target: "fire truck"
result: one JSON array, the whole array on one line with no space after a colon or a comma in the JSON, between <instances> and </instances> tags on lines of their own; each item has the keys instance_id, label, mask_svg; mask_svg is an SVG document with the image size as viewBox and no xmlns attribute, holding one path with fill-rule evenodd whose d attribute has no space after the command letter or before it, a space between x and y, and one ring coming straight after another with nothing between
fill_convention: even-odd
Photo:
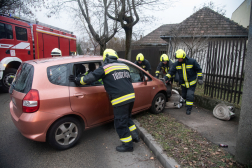
<instances>
[{"instance_id":1,"label":"fire truck","mask_svg":"<svg viewBox=\"0 0 252 168\"><path fill-rule=\"evenodd\" d=\"M12 81L15 76L17 70L22 61L51 57L51 51L55 48L59 48L62 52L62 56L76 55L76 36L71 32L58 28L34 21L34 22L28 20L22 19L16 17L0 15L0 88L2 92L8 92L9 87Z\"/></svg>"}]
</instances>

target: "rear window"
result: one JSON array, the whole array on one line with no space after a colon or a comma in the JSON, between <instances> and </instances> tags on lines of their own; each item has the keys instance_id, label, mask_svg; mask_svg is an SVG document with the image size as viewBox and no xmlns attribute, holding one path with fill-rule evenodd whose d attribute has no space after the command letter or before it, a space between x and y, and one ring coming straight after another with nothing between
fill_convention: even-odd
<instances>
[{"instance_id":1,"label":"rear window","mask_svg":"<svg viewBox=\"0 0 252 168\"><path fill-rule=\"evenodd\" d=\"M19 68L17 72L14 80L13 81L12 85L13 89L19 92L26 93L28 93L30 90L32 86L33 77L34 73L34 67L31 65L26 63L22 63Z\"/></svg>"},{"instance_id":2,"label":"rear window","mask_svg":"<svg viewBox=\"0 0 252 168\"><path fill-rule=\"evenodd\" d=\"M54 84L59 85L67 86L68 84L68 80L67 75L68 77L68 64L61 64L63 65L59 65L48 67L47 70L47 75L50 82Z\"/></svg>"}]
</instances>

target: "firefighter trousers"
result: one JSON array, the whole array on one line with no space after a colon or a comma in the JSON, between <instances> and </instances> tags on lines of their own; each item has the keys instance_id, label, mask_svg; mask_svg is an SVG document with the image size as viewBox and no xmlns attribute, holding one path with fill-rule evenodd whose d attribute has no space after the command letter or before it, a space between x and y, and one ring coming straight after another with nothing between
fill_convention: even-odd
<instances>
[{"instance_id":1,"label":"firefighter trousers","mask_svg":"<svg viewBox=\"0 0 252 168\"><path fill-rule=\"evenodd\" d=\"M132 137L131 135L131 131L133 131L137 128L131 118L131 113L134 103L135 102L132 102L121 106L115 107L113 107L114 113L114 124L116 131L119 136L120 140L124 143L123 144L129 147L133 147Z\"/></svg>"},{"instance_id":2,"label":"firefighter trousers","mask_svg":"<svg viewBox=\"0 0 252 168\"><path fill-rule=\"evenodd\" d=\"M190 110L191 111L193 104L194 98L194 94L196 86L196 84L192 86L191 86L188 88L187 88L183 86L181 86L182 90L182 98L186 100L186 104L187 110Z\"/></svg>"}]
</instances>

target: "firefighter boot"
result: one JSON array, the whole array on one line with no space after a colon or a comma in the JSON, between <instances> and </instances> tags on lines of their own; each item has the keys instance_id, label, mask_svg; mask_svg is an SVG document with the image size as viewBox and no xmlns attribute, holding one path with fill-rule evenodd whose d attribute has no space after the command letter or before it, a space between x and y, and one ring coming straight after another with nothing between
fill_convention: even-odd
<instances>
[{"instance_id":1,"label":"firefighter boot","mask_svg":"<svg viewBox=\"0 0 252 168\"><path fill-rule=\"evenodd\" d=\"M186 114L189 115L191 114L191 110L188 110L187 108Z\"/></svg>"},{"instance_id":2,"label":"firefighter boot","mask_svg":"<svg viewBox=\"0 0 252 168\"><path fill-rule=\"evenodd\" d=\"M193 106L189 105L188 104L186 114L189 115L191 114L192 107Z\"/></svg>"},{"instance_id":3,"label":"firefighter boot","mask_svg":"<svg viewBox=\"0 0 252 168\"><path fill-rule=\"evenodd\" d=\"M133 142L131 141L126 143L123 142L121 146L117 146L116 149L118 152L132 152L133 150Z\"/></svg>"},{"instance_id":4,"label":"firefighter boot","mask_svg":"<svg viewBox=\"0 0 252 168\"><path fill-rule=\"evenodd\" d=\"M132 139L132 141L137 143L137 142L141 141L140 140L137 130L133 130L135 131L131 131Z\"/></svg>"}]
</instances>

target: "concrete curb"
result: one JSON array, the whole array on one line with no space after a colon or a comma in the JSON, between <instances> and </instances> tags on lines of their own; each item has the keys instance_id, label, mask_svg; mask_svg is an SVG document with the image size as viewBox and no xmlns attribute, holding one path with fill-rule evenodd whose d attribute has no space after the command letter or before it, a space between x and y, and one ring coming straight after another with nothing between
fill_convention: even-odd
<instances>
[{"instance_id":1,"label":"concrete curb","mask_svg":"<svg viewBox=\"0 0 252 168\"><path fill-rule=\"evenodd\" d=\"M154 154L156 157L165 168L180 168L180 166L173 158L167 157L166 153L165 155L162 148L155 140L144 128L140 126L140 123L136 120L135 119L133 120L136 126L138 131L141 138L149 148Z\"/></svg>"}]
</instances>

